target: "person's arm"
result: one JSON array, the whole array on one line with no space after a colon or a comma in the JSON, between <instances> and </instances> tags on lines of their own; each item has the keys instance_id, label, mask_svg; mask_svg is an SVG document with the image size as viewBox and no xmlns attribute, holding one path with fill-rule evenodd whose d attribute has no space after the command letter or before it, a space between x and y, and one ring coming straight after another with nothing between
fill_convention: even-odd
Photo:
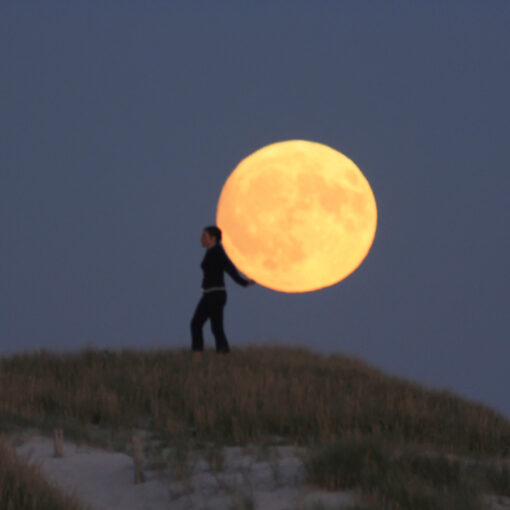
<instances>
[{"instance_id":1,"label":"person's arm","mask_svg":"<svg viewBox=\"0 0 510 510\"><path fill-rule=\"evenodd\" d=\"M245 287L254 283L252 280L249 280L241 276L237 269L228 257L224 251L223 253L222 260L223 264L223 268L231 277L235 282L244 287Z\"/></svg>"}]
</instances>

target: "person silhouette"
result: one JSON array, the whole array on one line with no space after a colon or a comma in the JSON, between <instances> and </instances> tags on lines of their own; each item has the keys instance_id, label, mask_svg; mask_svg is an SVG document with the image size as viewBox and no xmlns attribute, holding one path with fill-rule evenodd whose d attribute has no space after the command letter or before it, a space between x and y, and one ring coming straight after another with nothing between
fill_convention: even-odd
<instances>
[{"instance_id":1,"label":"person silhouette","mask_svg":"<svg viewBox=\"0 0 510 510\"><path fill-rule=\"evenodd\" d=\"M238 271L225 252L221 243L222 233L218 227L214 226L204 227L201 238L201 245L207 249L201 265L203 271L202 290L203 294L196 308L191 321L192 350L194 359L199 358L204 349L203 332L203 326L208 319L210 320L212 332L215 338L216 352L225 354L231 351L224 331L223 314L227 299L227 295L224 280L224 273L227 272L235 282L244 287L252 285L256 282L240 275Z\"/></svg>"}]
</instances>

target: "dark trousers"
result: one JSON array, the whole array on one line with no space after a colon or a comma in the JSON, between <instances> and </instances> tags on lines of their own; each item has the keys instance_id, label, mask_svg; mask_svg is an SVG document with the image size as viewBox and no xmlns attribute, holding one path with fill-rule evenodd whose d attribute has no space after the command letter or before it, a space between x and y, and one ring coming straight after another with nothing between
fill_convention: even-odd
<instances>
[{"instance_id":1,"label":"dark trousers","mask_svg":"<svg viewBox=\"0 0 510 510\"><path fill-rule=\"evenodd\" d=\"M223 323L223 310L226 304L227 296L225 291L211 291L213 292L204 293L195 310L191 323L192 347L192 351L203 351L204 347L203 334L202 329L205 322L210 318L212 332L215 338L216 346L216 351L226 353L230 351L227 339L224 332Z\"/></svg>"}]
</instances>

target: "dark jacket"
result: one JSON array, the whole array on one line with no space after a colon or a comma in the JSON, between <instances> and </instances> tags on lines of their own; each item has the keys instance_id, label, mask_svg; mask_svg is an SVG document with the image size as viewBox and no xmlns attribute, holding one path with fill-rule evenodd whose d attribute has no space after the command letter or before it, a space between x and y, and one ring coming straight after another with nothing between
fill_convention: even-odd
<instances>
[{"instance_id":1,"label":"dark jacket","mask_svg":"<svg viewBox=\"0 0 510 510\"><path fill-rule=\"evenodd\" d=\"M249 281L241 276L225 252L221 243L218 243L207 250L201 265L204 274L202 284L202 289L205 291L212 288L224 288L224 272L227 272L235 282L242 286L248 286Z\"/></svg>"}]
</instances>

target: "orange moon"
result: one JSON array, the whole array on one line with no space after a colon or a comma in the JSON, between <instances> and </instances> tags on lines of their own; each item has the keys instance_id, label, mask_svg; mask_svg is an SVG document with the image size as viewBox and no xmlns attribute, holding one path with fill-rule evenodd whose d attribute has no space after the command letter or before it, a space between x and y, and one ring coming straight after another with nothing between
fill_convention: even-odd
<instances>
[{"instance_id":1,"label":"orange moon","mask_svg":"<svg viewBox=\"0 0 510 510\"><path fill-rule=\"evenodd\" d=\"M377 210L375 198L369 183L355 163L339 152L323 144L301 140L289 140L265 146L242 160L225 182L218 201L216 222L223 234L223 247L238 269L262 286L278 291L293 293L313 291L336 284L357 269L368 253L373 242L377 224Z\"/></svg>"}]
</instances>

